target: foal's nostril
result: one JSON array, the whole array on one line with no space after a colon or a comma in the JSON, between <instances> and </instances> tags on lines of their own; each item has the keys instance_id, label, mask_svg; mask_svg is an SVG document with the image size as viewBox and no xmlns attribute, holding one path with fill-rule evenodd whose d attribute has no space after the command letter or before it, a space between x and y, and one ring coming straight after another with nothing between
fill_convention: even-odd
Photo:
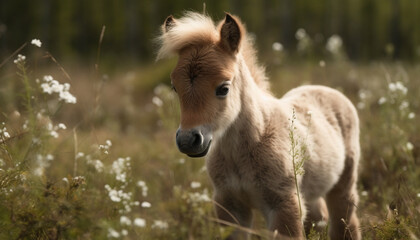
<instances>
[{"instance_id":1,"label":"foal's nostril","mask_svg":"<svg viewBox=\"0 0 420 240\"><path fill-rule=\"evenodd\" d=\"M192 146L196 147L202 145L203 141L203 137L201 133L197 132L193 133L193 139Z\"/></svg>"}]
</instances>

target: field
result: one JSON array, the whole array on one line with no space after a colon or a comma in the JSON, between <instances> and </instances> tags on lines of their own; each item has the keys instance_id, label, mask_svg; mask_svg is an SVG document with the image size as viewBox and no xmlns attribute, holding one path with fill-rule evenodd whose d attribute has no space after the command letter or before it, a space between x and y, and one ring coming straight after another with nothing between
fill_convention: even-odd
<instances>
[{"instance_id":1,"label":"field","mask_svg":"<svg viewBox=\"0 0 420 240\"><path fill-rule=\"evenodd\" d=\"M26 58L15 55L0 67L0 239L214 239L226 237L235 226L221 228L215 218L211 202L212 188L207 175L203 159L191 159L179 153L175 144L175 134L179 121L179 109L177 97L170 87L169 75L176 59L147 64L114 66L112 71L95 64L60 63L40 49L28 44L24 50L28 53ZM357 107L361 121L361 135L362 159L359 169L359 185L360 202L357 207L364 239L419 239L420 233L420 68L418 64L391 62L352 63L343 59L328 59L324 61L287 61L279 55L264 55L273 94L280 97L291 88L305 84L322 84L338 89L348 96ZM253 239L272 239L264 229L264 220L257 214L252 232ZM308 239L326 239L325 233L310 232Z\"/></svg>"}]
</instances>

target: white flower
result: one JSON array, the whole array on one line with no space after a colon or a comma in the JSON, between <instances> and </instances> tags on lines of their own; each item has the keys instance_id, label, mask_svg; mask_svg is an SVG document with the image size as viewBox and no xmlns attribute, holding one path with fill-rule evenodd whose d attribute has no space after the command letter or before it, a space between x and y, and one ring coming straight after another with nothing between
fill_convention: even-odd
<instances>
[{"instance_id":1,"label":"white flower","mask_svg":"<svg viewBox=\"0 0 420 240\"><path fill-rule=\"evenodd\" d=\"M146 225L146 220L141 218L135 218L134 221L134 225L138 227L145 227Z\"/></svg>"},{"instance_id":2,"label":"white flower","mask_svg":"<svg viewBox=\"0 0 420 240\"><path fill-rule=\"evenodd\" d=\"M78 152L76 156L76 160L77 159L84 157L86 155L82 152Z\"/></svg>"},{"instance_id":3,"label":"white flower","mask_svg":"<svg viewBox=\"0 0 420 240\"><path fill-rule=\"evenodd\" d=\"M414 119L415 117L415 113L414 112L410 112L408 115L408 119Z\"/></svg>"},{"instance_id":4,"label":"white flower","mask_svg":"<svg viewBox=\"0 0 420 240\"><path fill-rule=\"evenodd\" d=\"M42 43L39 39L32 39L31 44L32 44L38 47L41 47Z\"/></svg>"},{"instance_id":5,"label":"white flower","mask_svg":"<svg viewBox=\"0 0 420 240\"><path fill-rule=\"evenodd\" d=\"M70 88L70 84L67 83L61 84L50 75L47 75L43 77L43 81L45 81L39 86L42 88L43 92L51 95L53 93L58 93L59 95L59 100L74 104L77 102L77 99L69 92Z\"/></svg>"},{"instance_id":6,"label":"white flower","mask_svg":"<svg viewBox=\"0 0 420 240\"><path fill-rule=\"evenodd\" d=\"M65 177L61 180L67 183L69 183L68 179Z\"/></svg>"},{"instance_id":7,"label":"white flower","mask_svg":"<svg viewBox=\"0 0 420 240\"><path fill-rule=\"evenodd\" d=\"M403 110L409 107L409 102L404 100L399 107L400 110Z\"/></svg>"},{"instance_id":8,"label":"white flower","mask_svg":"<svg viewBox=\"0 0 420 240\"><path fill-rule=\"evenodd\" d=\"M368 194L368 192L366 191L362 191L361 194L363 196L367 196Z\"/></svg>"},{"instance_id":9,"label":"white flower","mask_svg":"<svg viewBox=\"0 0 420 240\"><path fill-rule=\"evenodd\" d=\"M330 52L334 54L340 53L339 52L342 47L342 41L341 37L335 34L328 39L326 46L326 49Z\"/></svg>"},{"instance_id":10,"label":"white flower","mask_svg":"<svg viewBox=\"0 0 420 240\"><path fill-rule=\"evenodd\" d=\"M126 171L130 168L130 162L131 158L129 157L125 158L119 158L115 161L113 162L111 172L115 174L116 178L116 180L121 182L125 183L127 179L127 175Z\"/></svg>"},{"instance_id":11,"label":"white flower","mask_svg":"<svg viewBox=\"0 0 420 240\"><path fill-rule=\"evenodd\" d=\"M168 223L164 221L160 220L154 220L154 222L152 226L152 228L167 229L168 227Z\"/></svg>"},{"instance_id":12,"label":"white flower","mask_svg":"<svg viewBox=\"0 0 420 240\"><path fill-rule=\"evenodd\" d=\"M145 197L146 197L148 192L148 188L145 182L140 180L140 181L137 182L137 187L138 185L141 189L142 187L142 196Z\"/></svg>"},{"instance_id":13,"label":"white flower","mask_svg":"<svg viewBox=\"0 0 420 240\"><path fill-rule=\"evenodd\" d=\"M306 31L304 30L306 29L300 28L296 31L295 36L297 40L301 40L305 38L307 35Z\"/></svg>"},{"instance_id":14,"label":"white flower","mask_svg":"<svg viewBox=\"0 0 420 240\"><path fill-rule=\"evenodd\" d=\"M320 60L322 61L319 61L319 66L321 67L325 67L326 65L325 61L324 60Z\"/></svg>"},{"instance_id":15,"label":"white flower","mask_svg":"<svg viewBox=\"0 0 420 240\"><path fill-rule=\"evenodd\" d=\"M104 167L103 163L99 160L92 160L88 159L87 162L87 164L91 165L95 168L97 172L103 172L104 168Z\"/></svg>"},{"instance_id":16,"label":"white flower","mask_svg":"<svg viewBox=\"0 0 420 240\"><path fill-rule=\"evenodd\" d=\"M420 198L420 193L417 193L417 197Z\"/></svg>"},{"instance_id":17,"label":"white flower","mask_svg":"<svg viewBox=\"0 0 420 240\"><path fill-rule=\"evenodd\" d=\"M34 174L38 176L42 176L44 174L45 168L49 167L50 165L50 160L51 162L54 158L53 156L49 154L46 156L45 157L40 154L37 154L36 157L36 163L37 165L35 169L34 170Z\"/></svg>"},{"instance_id":18,"label":"white flower","mask_svg":"<svg viewBox=\"0 0 420 240\"><path fill-rule=\"evenodd\" d=\"M14 60L14 63L17 64L25 61L26 57L26 56L19 54L18 53L17 59Z\"/></svg>"},{"instance_id":19,"label":"white flower","mask_svg":"<svg viewBox=\"0 0 420 240\"><path fill-rule=\"evenodd\" d=\"M406 145L406 147L408 151L412 151L414 147L412 143L411 142L407 142Z\"/></svg>"},{"instance_id":20,"label":"white flower","mask_svg":"<svg viewBox=\"0 0 420 240\"><path fill-rule=\"evenodd\" d=\"M283 50L283 46L282 44L278 42L274 42L272 45L272 49L275 51L279 52Z\"/></svg>"},{"instance_id":21,"label":"white flower","mask_svg":"<svg viewBox=\"0 0 420 240\"><path fill-rule=\"evenodd\" d=\"M150 208L151 207L151 203L145 201L141 203L141 207L146 208Z\"/></svg>"},{"instance_id":22,"label":"white flower","mask_svg":"<svg viewBox=\"0 0 420 240\"><path fill-rule=\"evenodd\" d=\"M120 219L121 226L122 225L124 225L131 226L132 222L129 218L125 216L121 216Z\"/></svg>"},{"instance_id":23,"label":"white flower","mask_svg":"<svg viewBox=\"0 0 420 240\"><path fill-rule=\"evenodd\" d=\"M385 97L381 97L378 101L379 106L380 105L384 104L387 100Z\"/></svg>"},{"instance_id":24,"label":"white flower","mask_svg":"<svg viewBox=\"0 0 420 240\"><path fill-rule=\"evenodd\" d=\"M127 236L128 235L128 231L126 229L122 229L121 233L123 236Z\"/></svg>"},{"instance_id":25,"label":"white flower","mask_svg":"<svg viewBox=\"0 0 420 240\"><path fill-rule=\"evenodd\" d=\"M59 93L59 96L60 100L64 100L67 103L75 104L77 101L77 100L72 94L67 91L63 91Z\"/></svg>"},{"instance_id":26,"label":"white flower","mask_svg":"<svg viewBox=\"0 0 420 240\"><path fill-rule=\"evenodd\" d=\"M5 131L6 132L3 132L4 137L6 138L10 138L10 137L9 133Z\"/></svg>"},{"instance_id":27,"label":"white flower","mask_svg":"<svg viewBox=\"0 0 420 240\"><path fill-rule=\"evenodd\" d=\"M194 181L192 182L191 182L190 186L192 187L190 188L197 189L195 188L200 188L201 187L201 183L199 182Z\"/></svg>"},{"instance_id":28,"label":"white flower","mask_svg":"<svg viewBox=\"0 0 420 240\"><path fill-rule=\"evenodd\" d=\"M155 96L152 98L153 105L154 104L159 107L161 107L163 104L163 102L159 97Z\"/></svg>"},{"instance_id":29,"label":"white flower","mask_svg":"<svg viewBox=\"0 0 420 240\"><path fill-rule=\"evenodd\" d=\"M65 130L66 129L66 125L62 123L59 123L58 126L59 129L61 129Z\"/></svg>"},{"instance_id":30,"label":"white flower","mask_svg":"<svg viewBox=\"0 0 420 240\"><path fill-rule=\"evenodd\" d=\"M120 235L117 231L112 228L109 228L108 231L108 238L119 238L120 236Z\"/></svg>"}]
</instances>

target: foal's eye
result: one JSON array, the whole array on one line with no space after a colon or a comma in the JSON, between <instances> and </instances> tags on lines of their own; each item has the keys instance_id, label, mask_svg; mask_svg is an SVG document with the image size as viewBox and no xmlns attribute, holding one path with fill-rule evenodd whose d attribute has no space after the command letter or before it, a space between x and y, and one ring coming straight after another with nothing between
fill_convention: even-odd
<instances>
[{"instance_id":1,"label":"foal's eye","mask_svg":"<svg viewBox=\"0 0 420 240\"><path fill-rule=\"evenodd\" d=\"M216 96L222 98L226 97L227 93L228 95L229 89L229 84L224 84L222 85L218 87L217 86L216 92Z\"/></svg>"},{"instance_id":2,"label":"foal's eye","mask_svg":"<svg viewBox=\"0 0 420 240\"><path fill-rule=\"evenodd\" d=\"M176 88L172 85L171 86L171 87L173 91L177 92Z\"/></svg>"}]
</instances>

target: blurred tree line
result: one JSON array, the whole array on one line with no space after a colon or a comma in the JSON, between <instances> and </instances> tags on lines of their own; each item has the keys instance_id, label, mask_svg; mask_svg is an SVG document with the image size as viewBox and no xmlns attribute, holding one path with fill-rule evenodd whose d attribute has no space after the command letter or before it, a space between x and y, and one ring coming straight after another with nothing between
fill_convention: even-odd
<instances>
[{"instance_id":1,"label":"blurred tree line","mask_svg":"<svg viewBox=\"0 0 420 240\"><path fill-rule=\"evenodd\" d=\"M288 52L293 54L296 48L295 32L302 27L314 41L324 44L329 37L334 34L341 36L347 56L353 60L365 60L378 59L386 57L394 59L415 60L420 58L420 0L239 0L214 0L206 2L206 11L215 19L222 19L225 11L238 15L247 25L249 31L255 34L259 48L263 53L271 50L272 42L280 42ZM103 25L107 26L101 52L103 57L108 57L146 61L153 58L157 49L152 40L159 32L159 27L168 15L181 16L184 10L203 11L203 1L172 0L12 0L0 0L0 56L2 60L24 43L38 37L52 54L59 58L92 59L96 56L99 36Z\"/></svg>"}]
</instances>

